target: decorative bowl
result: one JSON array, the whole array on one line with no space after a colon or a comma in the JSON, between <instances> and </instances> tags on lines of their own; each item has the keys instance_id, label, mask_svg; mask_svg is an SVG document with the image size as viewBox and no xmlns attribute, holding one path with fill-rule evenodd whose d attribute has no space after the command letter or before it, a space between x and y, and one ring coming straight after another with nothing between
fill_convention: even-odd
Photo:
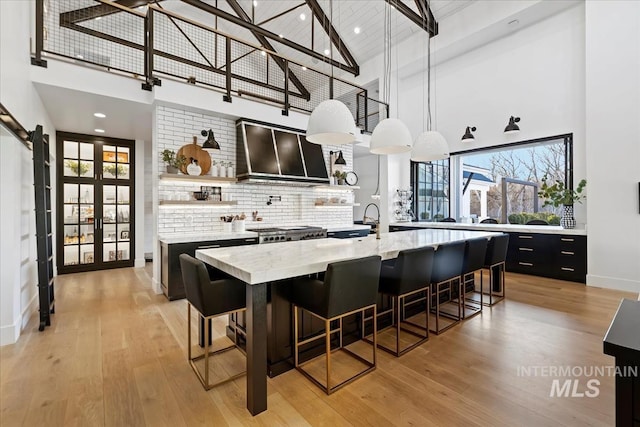
<instances>
[{"instance_id":1,"label":"decorative bowl","mask_svg":"<svg viewBox=\"0 0 640 427\"><path fill-rule=\"evenodd\" d=\"M208 193L206 192L201 191L197 192L193 192L193 195L196 200L204 201L208 199Z\"/></svg>"}]
</instances>

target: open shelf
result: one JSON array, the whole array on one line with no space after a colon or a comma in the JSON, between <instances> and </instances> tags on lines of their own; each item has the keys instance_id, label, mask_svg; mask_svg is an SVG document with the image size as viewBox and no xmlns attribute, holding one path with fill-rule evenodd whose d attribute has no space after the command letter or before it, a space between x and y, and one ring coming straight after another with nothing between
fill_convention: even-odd
<instances>
[{"instance_id":1,"label":"open shelf","mask_svg":"<svg viewBox=\"0 0 640 427\"><path fill-rule=\"evenodd\" d=\"M320 186L315 186L314 188L322 190L341 191L350 191L355 190L361 188L359 186L339 185L318 185Z\"/></svg>"},{"instance_id":2,"label":"open shelf","mask_svg":"<svg viewBox=\"0 0 640 427\"><path fill-rule=\"evenodd\" d=\"M236 205L239 203L236 201L210 201L204 200L206 201L194 200L163 200L158 203L161 205L208 205L229 206Z\"/></svg>"},{"instance_id":3,"label":"open shelf","mask_svg":"<svg viewBox=\"0 0 640 427\"><path fill-rule=\"evenodd\" d=\"M161 180L177 180L192 181L215 182L220 182L233 183L237 182L237 178L233 177L218 177L207 175L202 175L198 176L194 175L174 174L161 174L160 177Z\"/></svg>"},{"instance_id":4,"label":"open shelf","mask_svg":"<svg viewBox=\"0 0 640 427\"><path fill-rule=\"evenodd\" d=\"M345 206L352 207L356 206L360 206L360 204L358 203L325 203L323 204L316 204L313 206L320 207L328 207Z\"/></svg>"}]
</instances>

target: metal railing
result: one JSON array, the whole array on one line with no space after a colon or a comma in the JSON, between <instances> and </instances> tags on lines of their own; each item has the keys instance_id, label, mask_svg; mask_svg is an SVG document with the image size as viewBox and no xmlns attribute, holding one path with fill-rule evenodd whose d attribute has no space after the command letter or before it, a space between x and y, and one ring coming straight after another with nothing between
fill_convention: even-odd
<instances>
[{"instance_id":1,"label":"metal railing","mask_svg":"<svg viewBox=\"0 0 640 427\"><path fill-rule=\"evenodd\" d=\"M152 90L153 86L161 84L160 76L180 80L223 92L225 101L231 102L234 96L248 97L279 106L286 116L290 109L309 113L323 100L334 98L344 102L351 111L358 127L369 133L381 119L388 117L388 105L368 97L366 89L299 63L277 53L239 39L155 5L149 5L145 13L105 0L60 0L54 1L36 0L36 49L32 64L47 66L41 54L46 53L101 67L143 80L142 89Z\"/></svg>"}]
</instances>

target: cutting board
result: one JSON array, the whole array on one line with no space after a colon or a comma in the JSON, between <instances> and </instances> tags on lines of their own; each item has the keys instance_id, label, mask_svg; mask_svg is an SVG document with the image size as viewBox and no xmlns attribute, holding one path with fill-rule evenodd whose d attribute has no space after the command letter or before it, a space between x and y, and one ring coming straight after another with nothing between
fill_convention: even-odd
<instances>
[{"instance_id":1,"label":"cutting board","mask_svg":"<svg viewBox=\"0 0 640 427\"><path fill-rule=\"evenodd\" d=\"M194 135L192 143L183 146L177 151L177 156L183 155L187 159L186 163L182 165L180 169L182 173L187 174L187 167L191 161L192 158L196 160L201 168L201 172L200 175L207 175L211 166L211 157L207 151L197 144L197 137Z\"/></svg>"}]
</instances>

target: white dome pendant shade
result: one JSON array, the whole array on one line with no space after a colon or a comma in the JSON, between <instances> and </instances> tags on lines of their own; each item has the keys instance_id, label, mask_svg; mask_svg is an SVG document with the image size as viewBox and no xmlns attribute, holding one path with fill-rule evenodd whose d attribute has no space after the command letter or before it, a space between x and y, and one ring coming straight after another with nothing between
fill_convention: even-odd
<instances>
[{"instance_id":1,"label":"white dome pendant shade","mask_svg":"<svg viewBox=\"0 0 640 427\"><path fill-rule=\"evenodd\" d=\"M389 118L383 120L377 124L372 133L370 141L370 152L374 154L397 154L411 151L413 143L410 132L405 124L397 118Z\"/></svg>"},{"instance_id":2,"label":"white dome pendant shade","mask_svg":"<svg viewBox=\"0 0 640 427\"><path fill-rule=\"evenodd\" d=\"M417 162L426 162L446 159L450 157L448 145L443 135L436 131L425 131L417 137L412 150L411 156L411 160Z\"/></svg>"},{"instance_id":3,"label":"white dome pendant shade","mask_svg":"<svg viewBox=\"0 0 640 427\"><path fill-rule=\"evenodd\" d=\"M334 99L330 99L321 102L312 112L308 122L306 137L307 141L317 144L326 145L334 145L349 144L355 142L356 138L356 128L353 116L351 112L346 105L339 101Z\"/></svg>"}]
</instances>

